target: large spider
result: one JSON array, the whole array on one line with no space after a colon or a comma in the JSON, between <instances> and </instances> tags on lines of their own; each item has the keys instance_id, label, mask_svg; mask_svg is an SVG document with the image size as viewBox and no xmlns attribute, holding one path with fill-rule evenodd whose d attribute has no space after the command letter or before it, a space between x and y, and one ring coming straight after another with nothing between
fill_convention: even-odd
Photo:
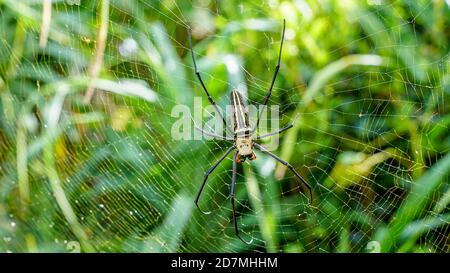
<instances>
[{"instance_id":1,"label":"large spider","mask_svg":"<svg viewBox=\"0 0 450 273\"><path fill-rule=\"evenodd\" d=\"M311 200L312 200L312 191L310 186L297 172L290 163L283 160L259 144L253 141L281 133L293 127L298 114L291 123L278 131L254 137L253 139L253 135L259 125L261 115L270 97L280 66L280 59L282 50L285 31L285 20L283 20L283 29L280 48L277 63L270 87L264 98L262 107L258 116L255 128L252 129L249 123L248 113L245 107L246 105L241 94L236 90L232 91L230 99L232 107L232 114L234 126L233 131L228 127L225 119L219 110L215 102L211 97L202 79L197 67L193 50L190 30L188 28L188 36L195 73L206 94L209 101L215 108L221 119L222 119L226 129L233 133L234 138L221 136L208 132L196 126L196 129L200 130L203 134L214 137L218 139L228 141L233 143L216 163L209 169L205 173L203 182L195 199L195 203L198 209L204 214L210 214L210 211L204 211L199 207L198 202L201 194L207 181L209 175L229 154L234 149L232 172L232 181L231 185L230 196L234 226L236 235L241 241L247 244L252 244L253 238L247 242L240 236L236 217L235 204L235 191L237 167L237 163L244 162L247 158L250 160L255 160L256 156L253 150L255 148L267 154L291 170L298 179L308 188Z\"/></svg>"}]
</instances>

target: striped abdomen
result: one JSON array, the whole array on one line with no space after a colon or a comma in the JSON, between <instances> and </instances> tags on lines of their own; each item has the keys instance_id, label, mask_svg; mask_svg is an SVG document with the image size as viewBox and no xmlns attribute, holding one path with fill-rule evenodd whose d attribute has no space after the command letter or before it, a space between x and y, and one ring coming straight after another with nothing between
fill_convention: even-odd
<instances>
[{"instance_id":1,"label":"striped abdomen","mask_svg":"<svg viewBox=\"0 0 450 273\"><path fill-rule=\"evenodd\" d=\"M232 115L233 119L234 127L234 131L237 136L246 136L250 134L250 128L248 114L246 107L246 104L242 96L237 90L233 90L231 94Z\"/></svg>"}]
</instances>

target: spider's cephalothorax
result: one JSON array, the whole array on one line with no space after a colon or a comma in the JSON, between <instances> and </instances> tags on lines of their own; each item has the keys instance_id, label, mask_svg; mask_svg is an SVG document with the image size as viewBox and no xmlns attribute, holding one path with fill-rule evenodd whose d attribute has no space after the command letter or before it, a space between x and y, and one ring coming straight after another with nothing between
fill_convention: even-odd
<instances>
[{"instance_id":1,"label":"spider's cephalothorax","mask_svg":"<svg viewBox=\"0 0 450 273\"><path fill-rule=\"evenodd\" d=\"M248 158L252 160L256 159L256 155L253 150L252 131L249 122L248 113L244 99L241 95L237 90L233 90L231 94L230 100L232 108L232 115L234 127L234 139L237 151L237 156L236 161L239 163L244 161Z\"/></svg>"},{"instance_id":2,"label":"spider's cephalothorax","mask_svg":"<svg viewBox=\"0 0 450 273\"><path fill-rule=\"evenodd\" d=\"M234 150L230 196L235 233L238 238L245 243L250 244L253 240L246 241L240 236L237 222L235 206L235 196L237 169L237 163L243 162L248 158L251 160L257 159L253 149L256 149L268 155L287 167L305 186L309 191L311 202L312 196L312 191L309 185L297 172L292 165L277 156L255 141L281 133L293 127L297 114L292 123L275 132L253 137L254 132L258 129L261 114L267 104L273 89L274 83L280 67L280 58L282 49L285 30L285 21L283 21L283 31L277 65L269 89L264 98L260 112L255 127L251 128L249 122L248 113L243 99L239 91L233 90L231 94L232 115L234 126L233 130L228 126L224 117L215 102L210 95L205 85L197 68L194 55L190 33L188 29L188 35L194 68L195 73L202 87L205 92L210 103L215 107L216 111L222 120L227 131L233 134L234 138L228 137L220 136L213 133L207 132L200 128L195 127L205 135L211 136L217 139L232 142L234 142L212 167L206 171L203 182L196 196L195 203L199 210L205 214L211 213L201 210L198 204L199 199L207 181L209 174Z\"/></svg>"}]
</instances>

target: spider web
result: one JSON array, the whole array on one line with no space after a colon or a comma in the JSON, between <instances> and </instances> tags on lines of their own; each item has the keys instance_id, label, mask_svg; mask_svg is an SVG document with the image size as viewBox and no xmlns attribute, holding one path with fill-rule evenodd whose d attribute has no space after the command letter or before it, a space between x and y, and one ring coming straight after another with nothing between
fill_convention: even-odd
<instances>
[{"instance_id":1,"label":"spider web","mask_svg":"<svg viewBox=\"0 0 450 273\"><path fill-rule=\"evenodd\" d=\"M2 38L0 53L3 59L1 70L0 193L0 250L4 251L207 252L351 252L398 251L449 252L448 120L449 57L447 37L449 3L441 1L420 1L416 4L354 1L250 1L239 4L216 1L195 1L193 5L174 1L104 1L53 1L47 45L40 47L42 2L24 1L18 10L12 1L1 2L2 33L16 32ZM280 107L279 127L289 124L297 112L301 114L295 126L280 136L279 147L270 141L261 141L289 163L313 186L313 200L309 203L307 192L294 175L265 154L257 152L257 160L238 165L236 200L239 229L245 239L253 239L252 245L245 245L234 234L230 201L232 153L210 175L199 203L203 209L213 212L202 216L193 202L206 172L231 144L223 141L174 139L172 129L177 119L171 112L176 105L185 105L194 112L194 97L202 97L202 109L209 104L194 74L185 28L191 24L197 64L207 87L220 106L227 106L231 90L236 88L255 106L262 101L271 83L279 50L282 18L286 18L287 24L281 67L269 104ZM108 24L102 69L91 79L97 49L101 43L97 29L103 19ZM109 8L107 17L100 18L102 5ZM85 93L91 87L95 92L87 103ZM18 50L21 34L26 47ZM426 20L433 17L434 25Z\"/></svg>"}]
</instances>

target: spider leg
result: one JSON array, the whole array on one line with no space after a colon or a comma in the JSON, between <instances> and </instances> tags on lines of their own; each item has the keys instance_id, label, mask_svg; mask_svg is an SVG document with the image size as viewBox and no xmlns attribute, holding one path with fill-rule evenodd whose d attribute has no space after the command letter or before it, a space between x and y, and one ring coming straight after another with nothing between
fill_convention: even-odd
<instances>
[{"instance_id":1,"label":"spider leg","mask_svg":"<svg viewBox=\"0 0 450 273\"><path fill-rule=\"evenodd\" d=\"M224 117L220 111L216 103L212 97L210 95L202 79L197 67L193 50L192 45L191 32L189 27L188 29L188 36L191 54L194 67L194 70L197 77L201 84L201 85L205 92L209 101L221 118L224 124L228 131L232 133L231 129L228 127L226 121Z\"/></svg>"},{"instance_id":2,"label":"spider leg","mask_svg":"<svg viewBox=\"0 0 450 273\"><path fill-rule=\"evenodd\" d=\"M235 231L236 236L243 242L246 244L250 244L254 241L252 237L250 241L246 241L240 236L238 226L238 222L236 217L235 204L235 189L236 183L237 163L237 155L239 154L235 150L233 158L232 181L230 194L230 198L232 207L233 220Z\"/></svg>"},{"instance_id":3,"label":"spider leg","mask_svg":"<svg viewBox=\"0 0 450 273\"><path fill-rule=\"evenodd\" d=\"M274 135L279 134L293 127L295 122L299 115L299 113L297 113L292 122L288 125L284 127L278 131L266 134L259 136L256 137L257 140L268 137Z\"/></svg>"},{"instance_id":4,"label":"spider leg","mask_svg":"<svg viewBox=\"0 0 450 273\"><path fill-rule=\"evenodd\" d=\"M260 112L258 116L257 122L255 127L253 130L253 132L258 128L260 120L260 118L266 106L271 95L274 84L280 67L280 63L281 55L283 44L285 32L285 18L283 21L283 30L282 35L280 48L279 52L277 65L276 65L274 74L269 90L266 94L264 98L262 106Z\"/></svg>"},{"instance_id":5,"label":"spider leg","mask_svg":"<svg viewBox=\"0 0 450 273\"><path fill-rule=\"evenodd\" d=\"M222 136L209 132L206 131L199 127L198 126L195 121L191 118L192 122L193 121L195 129L199 131L203 134L207 136L209 136L220 140L229 141L233 141L233 138L226 137Z\"/></svg>"},{"instance_id":6,"label":"spider leg","mask_svg":"<svg viewBox=\"0 0 450 273\"><path fill-rule=\"evenodd\" d=\"M290 163L287 162L280 158L276 155L269 151L267 149L260 145L256 143L254 143L254 147L267 154L279 162L284 165L291 170L298 179L306 186L309 191L310 198L310 202L308 203L311 203L313 198L312 194L312 190L310 185L308 184L304 178L300 176Z\"/></svg>"},{"instance_id":7,"label":"spider leg","mask_svg":"<svg viewBox=\"0 0 450 273\"><path fill-rule=\"evenodd\" d=\"M212 212L208 211L204 211L199 207L198 202L201 194L207 181L209 175L226 157L235 147L234 145L232 146L231 146L213 166L205 172L204 179L199 191L197 195L195 200L195 204L200 211L204 214L209 214Z\"/></svg>"}]
</instances>

